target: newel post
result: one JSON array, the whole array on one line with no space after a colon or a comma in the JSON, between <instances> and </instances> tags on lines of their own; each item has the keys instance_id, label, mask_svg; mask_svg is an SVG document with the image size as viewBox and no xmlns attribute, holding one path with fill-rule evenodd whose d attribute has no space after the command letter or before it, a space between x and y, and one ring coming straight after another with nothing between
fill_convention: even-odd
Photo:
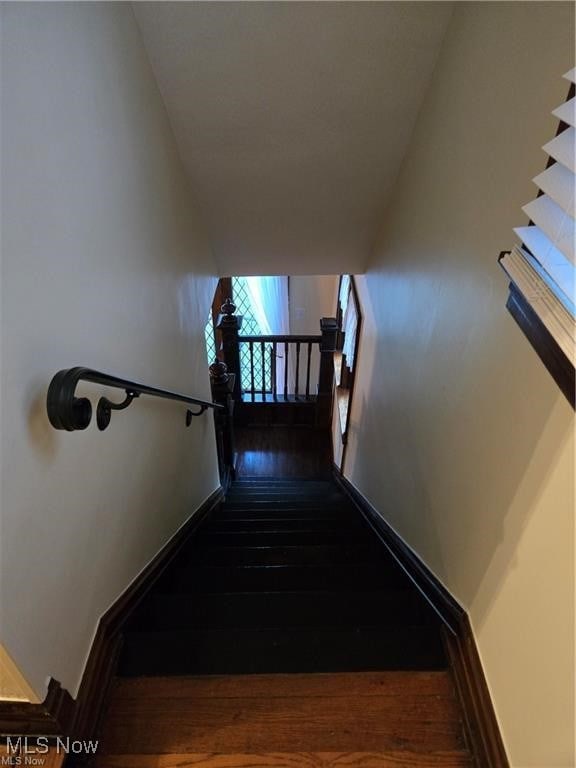
<instances>
[{"instance_id":1,"label":"newel post","mask_svg":"<svg viewBox=\"0 0 576 768\"><path fill-rule=\"evenodd\" d=\"M235 453L233 423L234 400L232 395L236 378L235 374L228 374L226 364L216 359L209 368L212 400L224 406L224 410L214 410L214 418L220 478L222 486L226 489L230 481L235 479Z\"/></svg>"},{"instance_id":2,"label":"newel post","mask_svg":"<svg viewBox=\"0 0 576 768\"><path fill-rule=\"evenodd\" d=\"M242 323L242 316L237 316L234 314L236 307L228 297L221 308L221 313L219 316L216 328L221 332L223 357L228 371L232 374L236 374L233 389L233 398L237 401L241 401L241 391L239 333Z\"/></svg>"},{"instance_id":3,"label":"newel post","mask_svg":"<svg viewBox=\"0 0 576 768\"><path fill-rule=\"evenodd\" d=\"M336 341L338 329L336 318L321 318L320 323L322 338L320 346L320 362L317 407L317 426L329 426L331 420L334 378L334 353L336 349Z\"/></svg>"}]
</instances>

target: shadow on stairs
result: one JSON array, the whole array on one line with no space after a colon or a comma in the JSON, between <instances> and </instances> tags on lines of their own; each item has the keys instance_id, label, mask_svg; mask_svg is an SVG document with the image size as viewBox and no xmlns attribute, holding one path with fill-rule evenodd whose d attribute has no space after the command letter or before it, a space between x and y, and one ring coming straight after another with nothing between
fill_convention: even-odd
<instances>
[{"instance_id":1,"label":"shadow on stairs","mask_svg":"<svg viewBox=\"0 0 576 768\"><path fill-rule=\"evenodd\" d=\"M134 615L126 633L115 686L104 725L99 768L163 768L334 767L363 768L415 766L452 768L474 765L467 748L461 714L442 644L439 620L350 503L330 480L240 479L232 485L223 504L201 526Z\"/></svg>"}]
</instances>

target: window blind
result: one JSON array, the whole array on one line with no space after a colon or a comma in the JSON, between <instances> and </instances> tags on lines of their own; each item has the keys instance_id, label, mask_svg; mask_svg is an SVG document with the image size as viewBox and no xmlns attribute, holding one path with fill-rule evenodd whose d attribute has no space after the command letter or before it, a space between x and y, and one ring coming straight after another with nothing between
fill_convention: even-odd
<instances>
[{"instance_id":1,"label":"window blind","mask_svg":"<svg viewBox=\"0 0 576 768\"><path fill-rule=\"evenodd\" d=\"M566 126L542 148L550 157L548 167L533 179L539 191L538 196L522 208L531 224L513 229L523 243L501 259L502 266L518 289L533 308L567 357L574 363L576 267L575 181L576 175L575 125L576 121L576 98L571 98L552 112ZM576 81L576 68L563 76L572 83Z\"/></svg>"}]
</instances>

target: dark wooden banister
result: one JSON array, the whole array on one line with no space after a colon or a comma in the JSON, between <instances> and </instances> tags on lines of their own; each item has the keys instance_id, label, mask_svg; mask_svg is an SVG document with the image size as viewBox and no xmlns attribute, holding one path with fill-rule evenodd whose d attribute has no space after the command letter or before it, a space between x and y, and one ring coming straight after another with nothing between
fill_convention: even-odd
<instances>
[{"instance_id":1,"label":"dark wooden banister","mask_svg":"<svg viewBox=\"0 0 576 768\"><path fill-rule=\"evenodd\" d=\"M200 415L209 408L225 410L224 405L188 396L180 393L149 386L84 367L75 367L57 372L49 386L47 397L47 411L51 425L56 429L71 431L87 429L92 417L92 405L88 398L79 398L74 395L79 382L89 382L126 391L126 399L120 403L115 403L104 397L100 397L97 406L97 423L100 430L106 429L110 422L112 410L121 410L127 408L133 400L143 395L172 400L201 407L198 411L186 410L186 426L190 425L192 417Z\"/></svg>"},{"instance_id":2,"label":"dark wooden banister","mask_svg":"<svg viewBox=\"0 0 576 768\"><path fill-rule=\"evenodd\" d=\"M272 403L285 403L290 401L294 404L311 403L315 409L315 423L319 426L328 426L331 419L334 375L333 356L336 346L337 323L335 318L321 318L320 323L321 335L283 335L279 334L259 335L240 335L243 317L234 315L236 308L231 299L225 299L216 328L220 334L222 355L229 371L237 374L233 387L233 398L242 407L250 403L243 398L241 383L241 362L240 347L247 344L250 363L250 377L251 389L246 393L255 402L254 368L255 364L254 345L260 349L260 364L262 368L262 389L258 391L264 399L270 394ZM310 391L311 351L314 344L318 344L320 354L318 382L312 395ZM283 351L285 361L284 372L284 394L278 396L276 382L276 355L279 348ZM290 345L294 345L295 349L294 383L295 389L293 402L288 392L288 354ZM300 355L302 345L306 353L305 367L306 379L305 394L300 395ZM271 357L270 366L271 378L270 389L266 391L265 344L271 345L270 350Z\"/></svg>"},{"instance_id":3,"label":"dark wooden banister","mask_svg":"<svg viewBox=\"0 0 576 768\"><path fill-rule=\"evenodd\" d=\"M269 342L306 343L322 343L322 335L238 335L238 342Z\"/></svg>"}]
</instances>

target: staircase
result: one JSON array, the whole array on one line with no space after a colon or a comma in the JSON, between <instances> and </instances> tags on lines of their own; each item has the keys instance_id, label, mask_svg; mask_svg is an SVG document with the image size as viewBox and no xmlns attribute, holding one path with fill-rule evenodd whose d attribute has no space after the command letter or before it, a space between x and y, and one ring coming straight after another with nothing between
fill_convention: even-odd
<instances>
[{"instance_id":1,"label":"staircase","mask_svg":"<svg viewBox=\"0 0 576 768\"><path fill-rule=\"evenodd\" d=\"M204 522L133 618L125 636L116 686L104 728L102 767L192 766L356 766L471 766L459 710L444 652L439 620L357 511L331 481L246 479L233 483L221 508Z\"/></svg>"}]
</instances>

